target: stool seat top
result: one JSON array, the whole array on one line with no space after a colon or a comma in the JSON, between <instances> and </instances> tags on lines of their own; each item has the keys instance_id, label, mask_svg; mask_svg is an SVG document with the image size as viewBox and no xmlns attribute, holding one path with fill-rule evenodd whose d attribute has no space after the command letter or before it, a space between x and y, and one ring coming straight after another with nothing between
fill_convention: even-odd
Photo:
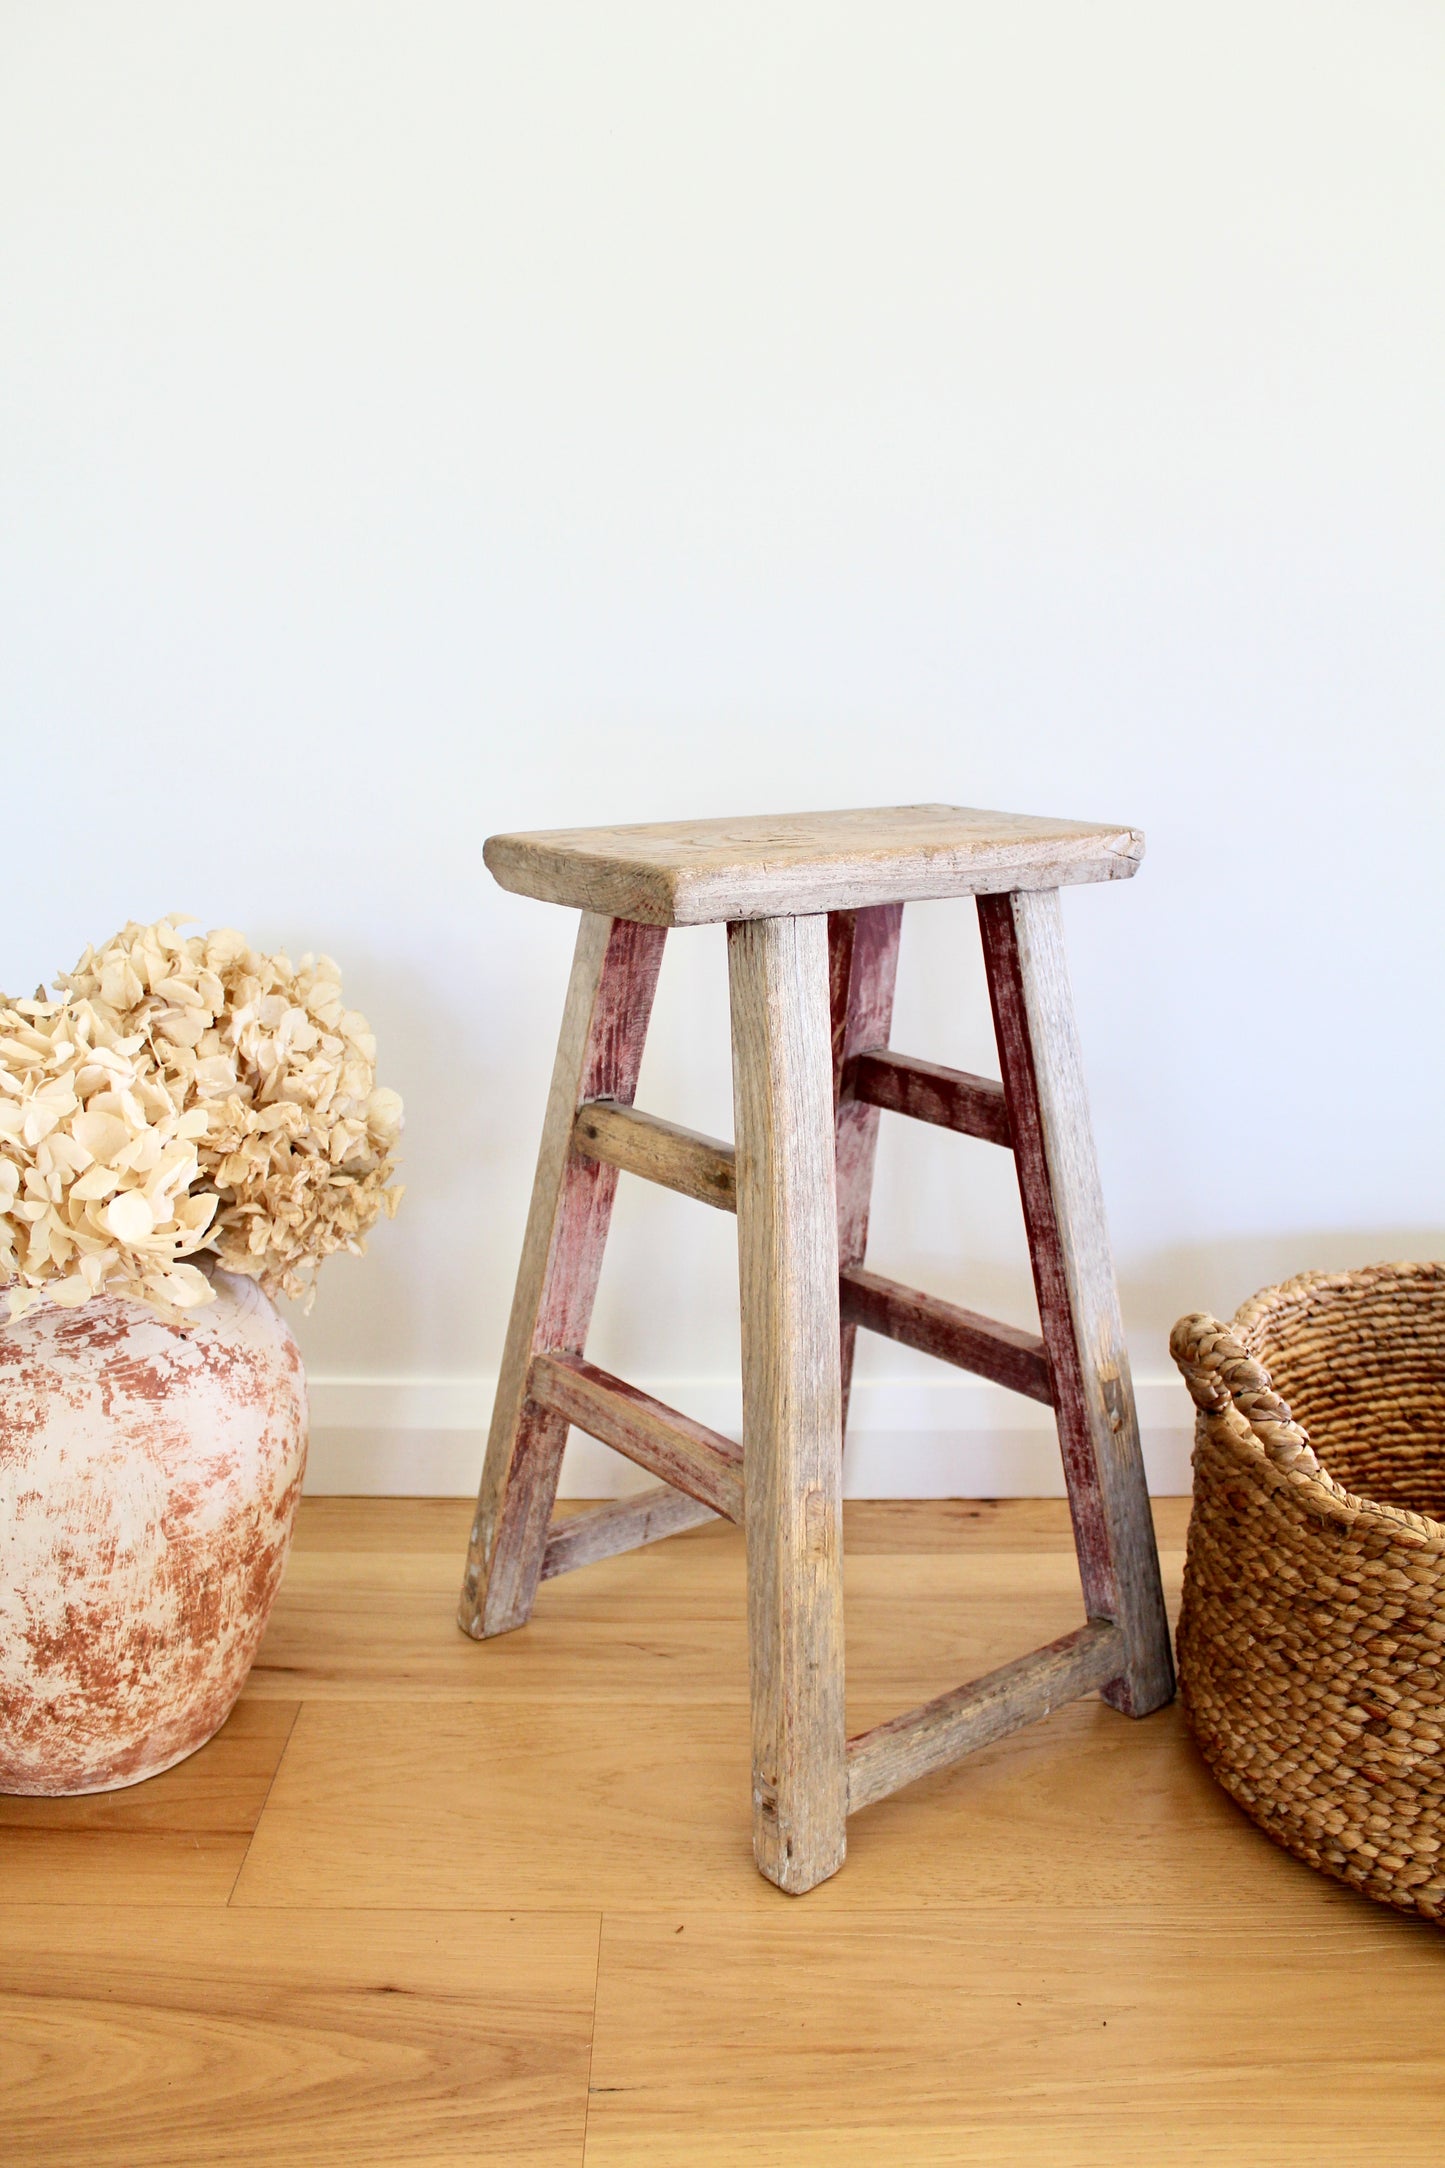
<instances>
[{"instance_id":1,"label":"stool seat top","mask_svg":"<svg viewBox=\"0 0 1445 2168\"><path fill-rule=\"evenodd\" d=\"M503 888L585 911L664 926L811 914L883 904L1113 880L1135 874L1145 843L1138 829L944 805L915 805L494 835L484 845L485 864Z\"/></svg>"}]
</instances>

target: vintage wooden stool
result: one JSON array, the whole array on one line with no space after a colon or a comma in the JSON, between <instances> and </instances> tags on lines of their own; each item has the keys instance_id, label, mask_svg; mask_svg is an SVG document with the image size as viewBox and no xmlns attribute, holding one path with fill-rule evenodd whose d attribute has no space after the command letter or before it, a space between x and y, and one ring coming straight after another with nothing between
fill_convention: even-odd
<instances>
[{"instance_id":1,"label":"vintage wooden stool","mask_svg":"<svg viewBox=\"0 0 1445 2168\"><path fill-rule=\"evenodd\" d=\"M937 805L494 836L485 861L503 887L583 912L485 1462L459 1616L478 1639L523 1625L542 1579L722 1515L744 1524L747 1550L755 1856L762 1873L788 1892L805 1892L843 1864L846 1815L1071 1700L1096 1690L1127 1715L1147 1715L1174 1692L1169 1636L1063 953L1059 886L1132 876L1144 847L1137 831ZM845 1733L841 1549L842 1436L855 1333L860 1324L1054 1406L1082 1580L1086 1624L1047 1647L852 1740ZM589 1364L583 1352L619 1168L738 1214L743 1382L742 1447ZM863 1265L879 1108L1011 1147L1018 1171L1043 1336L1016 1330L867 1271ZM631 1106L667 927L728 922L736 1149ZM896 1054L888 1046L902 905L908 900L976 896L1003 1082ZM552 1523L559 1466L572 1423L663 1479L651 1491Z\"/></svg>"}]
</instances>

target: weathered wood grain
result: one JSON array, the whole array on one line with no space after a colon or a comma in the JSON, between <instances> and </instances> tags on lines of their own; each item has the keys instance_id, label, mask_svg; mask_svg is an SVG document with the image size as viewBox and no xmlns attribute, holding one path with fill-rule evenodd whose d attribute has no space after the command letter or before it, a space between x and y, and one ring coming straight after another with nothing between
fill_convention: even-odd
<instances>
[{"instance_id":1,"label":"weathered wood grain","mask_svg":"<svg viewBox=\"0 0 1445 2168\"><path fill-rule=\"evenodd\" d=\"M1044 1341L1039 1336L986 1317L932 1295L908 1287L861 1268L851 1268L840 1275L840 1313L847 1323L865 1328L1047 1404L1053 1397L1049 1363Z\"/></svg>"},{"instance_id":2,"label":"weathered wood grain","mask_svg":"<svg viewBox=\"0 0 1445 2168\"><path fill-rule=\"evenodd\" d=\"M736 1211L734 1156L731 1146L651 1114L608 1101L592 1101L580 1108L574 1128L574 1146L579 1152L662 1185L691 1198L728 1211Z\"/></svg>"},{"instance_id":3,"label":"weathered wood grain","mask_svg":"<svg viewBox=\"0 0 1445 2168\"><path fill-rule=\"evenodd\" d=\"M755 1856L762 1873L791 1894L809 1889L841 1866L847 1841L842 1594L838 1266L827 922L812 916L749 921L729 927L738 1203Z\"/></svg>"},{"instance_id":4,"label":"weathered wood grain","mask_svg":"<svg viewBox=\"0 0 1445 2168\"><path fill-rule=\"evenodd\" d=\"M728 1519L740 1522L743 1510L743 1459L740 1445L577 1356L540 1356L533 1361L528 1398L574 1424L669 1484Z\"/></svg>"},{"instance_id":5,"label":"weathered wood grain","mask_svg":"<svg viewBox=\"0 0 1445 2168\"><path fill-rule=\"evenodd\" d=\"M848 1740L848 1809L852 1813L1091 1692L1098 1690L1117 1677L1127 1653L1122 1630L1109 1623L1091 1622L1033 1653Z\"/></svg>"},{"instance_id":6,"label":"weathered wood grain","mask_svg":"<svg viewBox=\"0 0 1445 2168\"><path fill-rule=\"evenodd\" d=\"M544 1351L581 1354L593 1304L617 1178L617 1168L573 1150L573 1131L581 1102L605 1097L626 1104L633 1096L665 938L661 930L588 914L580 925L497 1391L461 1598L458 1622L477 1639L505 1632L525 1623L536 1595L567 1427L565 1419L526 1402L527 1378L534 1355Z\"/></svg>"},{"instance_id":7,"label":"weathered wood grain","mask_svg":"<svg viewBox=\"0 0 1445 2168\"><path fill-rule=\"evenodd\" d=\"M1144 842L1138 830L946 805L920 805L496 835L485 842L484 861L502 887L547 901L662 926L851 910L916 900L1125 878L1136 872Z\"/></svg>"},{"instance_id":8,"label":"weathered wood grain","mask_svg":"<svg viewBox=\"0 0 1445 2168\"><path fill-rule=\"evenodd\" d=\"M1120 1624L1129 1650L1126 1671L1105 1688L1105 1698L1132 1715L1145 1715L1172 1697L1174 1674L1132 1387L1089 1118L1083 1070L1065 958L1059 896L1048 891L981 898L978 905L988 979L1043 1334L1046 1343L1087 1613Z\"/></svg>"},{"instance_id":9,"label":"weathered wood grain","mask_svg":"<svg viewBox=\"0 0 1445 2168\"><path fill-rule=\"evenodd\" d=\"M847 1066L842 1080L845 1097L1004 1146L1011 1144L1006 1100L1001 1082L887 1050L857 1055Z\"/></svg>"},{"instance_id":10,"label":"weathered wood grain","mask_svg":"<svg viewBox=\"0 0 1445 2168\"><path fill-rule=\"evenodd\" d=\"M610 1501L554 1521L548 1535L541 1574L543 1581L666 1538L720 1517L710 1508L665 1482L642 1493Z\"/></svg>"}]
</instances>

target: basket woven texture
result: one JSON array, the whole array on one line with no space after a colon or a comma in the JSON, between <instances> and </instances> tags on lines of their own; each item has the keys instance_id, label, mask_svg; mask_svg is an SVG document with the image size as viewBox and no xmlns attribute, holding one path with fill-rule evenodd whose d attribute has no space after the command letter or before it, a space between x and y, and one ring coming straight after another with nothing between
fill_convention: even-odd
<instances>
[{"instance_id":1,"label":"basket woven texture","mask_svg":"<svg viewBox=\"0 0 1445 2168\"><path fill-rule=\"evenodd\" d=\"M1178 1642L1181 1692L1190 1726L1216 1779L1275 1842L1382 1903L1445 1920L1445 1264L1394 1264L1338 1275L1310 1273L1253 1297L1227 1326L1197 1313L1178 1322L1170 1346L1198 1407L1193 1503Z\"/></svg>"}]
</instances>

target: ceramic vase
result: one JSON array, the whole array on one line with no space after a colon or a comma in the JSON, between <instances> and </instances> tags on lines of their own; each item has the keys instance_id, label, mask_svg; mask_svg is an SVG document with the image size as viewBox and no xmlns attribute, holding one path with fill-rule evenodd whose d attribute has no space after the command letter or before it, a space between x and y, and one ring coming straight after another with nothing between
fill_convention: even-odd
<instances>
[{"instance_id":1,"label":"ceramic vase","mask_svg":"<svg viewBox=\"0 0 1445 2168\"><path fill-rule=\"evenodd\" d=\"M102 1296L72 1311L42 1304L0 1330L0 1791L53 1796L118 1789L160 1772L196 1750L225 1723L254 1660L281 1577L301 1491L307 1432L306 1382L296 1343L267 1296L248 1279L216 1273L216 1299L185 1324L169 1324L135 1301Z\"/></svg>"}]
</instances>

